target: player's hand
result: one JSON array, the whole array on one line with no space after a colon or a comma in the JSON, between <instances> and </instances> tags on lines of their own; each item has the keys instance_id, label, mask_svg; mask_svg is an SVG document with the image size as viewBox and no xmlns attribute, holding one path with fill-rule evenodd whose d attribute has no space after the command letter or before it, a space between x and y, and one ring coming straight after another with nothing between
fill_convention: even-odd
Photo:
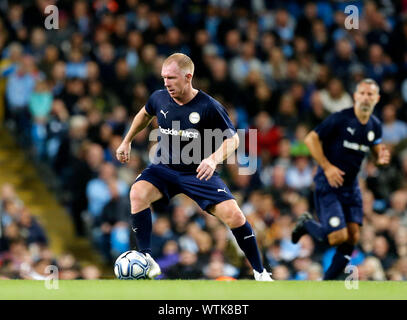
<instances>
[{"instance_id":1,"label":"player's hand","mask_svg":"<svg viewBox=\"0 0 407 320\"><path fill-rule=\"evenodd\" d=\"M131 144L129 143L125 143L123 142L118 148L116 151L116 157L121 163L125 163L129 161L130 160L130 156Z\"/></svg>"},{"instance_id":2,"label":"player's hand","mask_svg":"<svg viewBox=\"0 0 407 320\"><path fill-rule=\"evenodd\" d=\"M198 172L197 177L200 181L201 180L205 178L206 181L210 179L212 176L216 168L216 164L217 165L215 161L209 158L205 158L207 159L202 160L196 171Z\"/></svg>"},{"instance_id":3,"label":"player's hand","mask_svg":"<svg viewBox=\"0 0 407 320\"><path fill-rule=\"evenodd\" d=\"M381 145L379 148L378 152L377 165L386 165L390 163L391 155L389 150L385 145Z\"/></svg>"},{"instance_id":4,"label":"player's hand","mask_svg":"<svg viewBox=\"0 0 407 320\"><path fill-rule=\"evenodd\" d=\"M329 165L324 171L324 173L327 179L330 186L336 188L341 187L344 181L343 175L344 177L345 173L337 167L333 165Z\"/></svg>"}]
</instances>

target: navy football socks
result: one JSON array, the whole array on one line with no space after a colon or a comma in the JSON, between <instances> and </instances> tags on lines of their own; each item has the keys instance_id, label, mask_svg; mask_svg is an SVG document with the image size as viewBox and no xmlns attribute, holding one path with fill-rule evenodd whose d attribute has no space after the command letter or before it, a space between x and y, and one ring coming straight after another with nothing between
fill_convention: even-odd
<instances>
[{"instance_id":1,"label":"navy football socks","mask_svg":"<svg viewBox=\"0 0 407 320\"><path fill-rule=\"evenodd\" d=\"M307 220L304 224L304 226L308 233L315 239L321 242L326 242L327 240L327 238L322 226L320 223L312 219L313 220Z\"/></svg>"},{"instance_id":2,"label":"navy football socks","mask_svg":"<svg viewBox=\"0 0 407 320\"><path fill-rule=\"evenodd\" d=\"M249 223L246 220L245 224L239 227L231 229L232 232L236 239L238 244L246 256L253 268L255 270L261 273L264 269L261 261L260 255L257 244L255 235Z\"/></svg>"},{"instance_id":3,"label":"navy football socks","mask_svg":"<svg viewBox=\"0 0 407 320\"><path fill-rule=\"evenodd\" d=\"M337 247L336 252L333 258L330 266L326 272L324 276L324 280L333 280L335 279L342 273L346 266L349 262L355 246L347 243L343 243Z\"/></svg>"},{"instance_id":4,"label":"navy football socks","mask_svg":"<svg viewBox=\"0 0 407 320\"><path fill-rule=\"evenodd\" d=\"M151 251L152 225L152 219L150 207L135 214L131 214L131 219L132 229L135 233L137 246L139 252L143 253L147 253L151 254L152 250Z\"/></svg>"}]
</instances>

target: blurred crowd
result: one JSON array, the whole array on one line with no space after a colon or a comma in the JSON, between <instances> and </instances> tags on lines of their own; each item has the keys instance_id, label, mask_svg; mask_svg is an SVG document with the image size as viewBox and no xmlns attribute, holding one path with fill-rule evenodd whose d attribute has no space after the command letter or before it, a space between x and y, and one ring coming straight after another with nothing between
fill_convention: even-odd
<instances>
[{"instance_id":1,"label":"blurred crowd","mask_svg":"<svg viewBox=\"0 0 407 320\"><path fill-rule=\"evenodd\" d=\"M101 271L97 266L89 264L85 265L81 265L72 254L65 253L57 256L50 250L46 232L38 221L31 213L29 209L18 196L14 187L10 184L5 183L0 187L0 279L28 279L35 280L58 279L70 280L77 279L98 279L101 275Z\"/></svg>"},{"instance_id":2,"label":"blurred crowd","mask_svg":"<svg viewBox=\"0 0 407 320\"><path fill-rule=\"evenodd\" d=\"M296 218L306 210L313 212L313 175L316 166L303 142L304 136L331 113L352 106L352 96L356 83L366 77L375 79L381 87L381 99L374 112L383 121L383 140L392 150L391 166L379 168L368 157L360 176L365 214L360 243L353 253L351 263L357 266L360 280L407 280L407 1L348 1L184 0L126 0L64 1L38 0L34 1L3 1L0 6L1 90L1 106L5 112L5 123L13 132L17 132L21 143L52 168L60 183L62 198L74 221L78 235L89 237L109 264L122 252L135 246L129 228L129 189L137 176L149 162L149 133L157 126L156 121L134 139L130 163L122 164L115 159L115 151L134 116L145 103L152 92L163 87L160 73L163 59L176 51L190 55L195 64L194 86L217 98L227 110L237 129L257 129L257 172L252 175L238 175L239 164L225 164L218 168L255 231L266 268L273 273L273 279L321 280L335 249L314 242L309 236L304 236L298 245L291 244L290 237ZM228 229L215 218L201 211L194 202L181 195L176 197L168 207L158 202L153 209L153 255L163 269L162 278L209 279L231 279L252 278L251 270ZM44 9L51 3L59 8L58 30L46 30ZM346 29L345 5L353 5L359 12L356 29ZM4 205L1 210L17 225L22 216L14 217ZM18 254L9 247L1 256Z\"/></svg>"}]
</instances>

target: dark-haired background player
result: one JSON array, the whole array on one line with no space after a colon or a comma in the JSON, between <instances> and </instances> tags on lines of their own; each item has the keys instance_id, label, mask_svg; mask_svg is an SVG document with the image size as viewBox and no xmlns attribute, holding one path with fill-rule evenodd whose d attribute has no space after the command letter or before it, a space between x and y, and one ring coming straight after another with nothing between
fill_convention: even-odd
<instances>
[{"instance_id":1,"label":"dark-haired background player","mask_svg":"<svg viewBox=\"0 0 407 320\"><path fill-rule=\"evenodd\" d=\"M138 250L144 253L153 266L148 276L152 278L161 273L158 265L151 256L151 245L152 223L150 205L154 202L163 198L168 200L178 193L183 193L196 201L202 209L216 216L229 227L253 268L255 279L259 281L272 281L270 275L263 266L257 245L256 238L251 227L228 188L215 170L217 165L234 153L240 142L236 130L232 124L226 111L220 103L205 93L192 87L192 82L194 67L192 60L184 54L176 53L167 58L163 64L161 73L166 89L155 91L150 97L146 104L135 117L129 130L122 143L117 150L116 155L119 161L124 162L129 161L131 142L136 134L147 126L155 115L158 122L160 138L155 159L141 174L133 185L130 192L132 228L135 233ZM203 144L204 131L209 129L213 130L219 129L226 138L211 154L204 156L204 150L201 150L201 157L196 161L191 161L183 156L182 151L184 147L194 139L200 139ZM179 143L178 148L173 148L175 143Z\"/></svg>"},{"instance_id":2,"label":"dark-haired background player","mask_svg":"<svg viewBox=\"0 0 407 320\"><path fill-rule=\"evenodd\" d=\"M357 176L364 158L371 148L377 159L377 165L387 165L390 160L390 152L381 142L382 129L380 121L372 113L380 98L378 85L373 79L364 79L358 84L354 93L354 106L331 115L307 135L304 141L319 166L315 178L315 207L319 222L313 219L310 213L304 213L298 220L292 234L292 242L297 243L302 235L307 233L319 241L326 241L332 246L338 246L330 266L324 276L325 280L336 279L343 271L349 261L355 246L358 242L363 219L362 198L358 183Z\"/></svg>"}]
</instances>

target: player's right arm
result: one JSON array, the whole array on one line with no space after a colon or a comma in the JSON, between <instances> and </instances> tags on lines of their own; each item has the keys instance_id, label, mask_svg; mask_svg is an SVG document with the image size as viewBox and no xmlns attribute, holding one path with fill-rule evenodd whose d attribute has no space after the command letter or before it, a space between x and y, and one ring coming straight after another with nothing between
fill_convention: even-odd
<instances>
[{"instance_id":1,"label":"player's right arm","mask_svg":"<svg viewBox=\"0 0 407 320\"><path fill-rule=\"evenodd\" d=\"M133 120L130 128L118 149L116 151L116 156L119 161L123 163L128 162L130 158L131 143L137 133L144 129L152 121L153 117L146 110L144 105L136 115Z\"/></svg>"},{"instance_id":2,"label":"player's right arm","mask_svg":"<svg viewBox=\"0 0 407 320\"><path fill-rule=\"evenodd\" d=\"M344 181L343 175L346 174L337 167L330 163L330 162L326 157L323 151L322 143L316 131L312 131L305 137L304 142L307 146L312 156L321 167L322 168L330 186L336 188L342 185Z\"/></svg>"}]
</instances>

